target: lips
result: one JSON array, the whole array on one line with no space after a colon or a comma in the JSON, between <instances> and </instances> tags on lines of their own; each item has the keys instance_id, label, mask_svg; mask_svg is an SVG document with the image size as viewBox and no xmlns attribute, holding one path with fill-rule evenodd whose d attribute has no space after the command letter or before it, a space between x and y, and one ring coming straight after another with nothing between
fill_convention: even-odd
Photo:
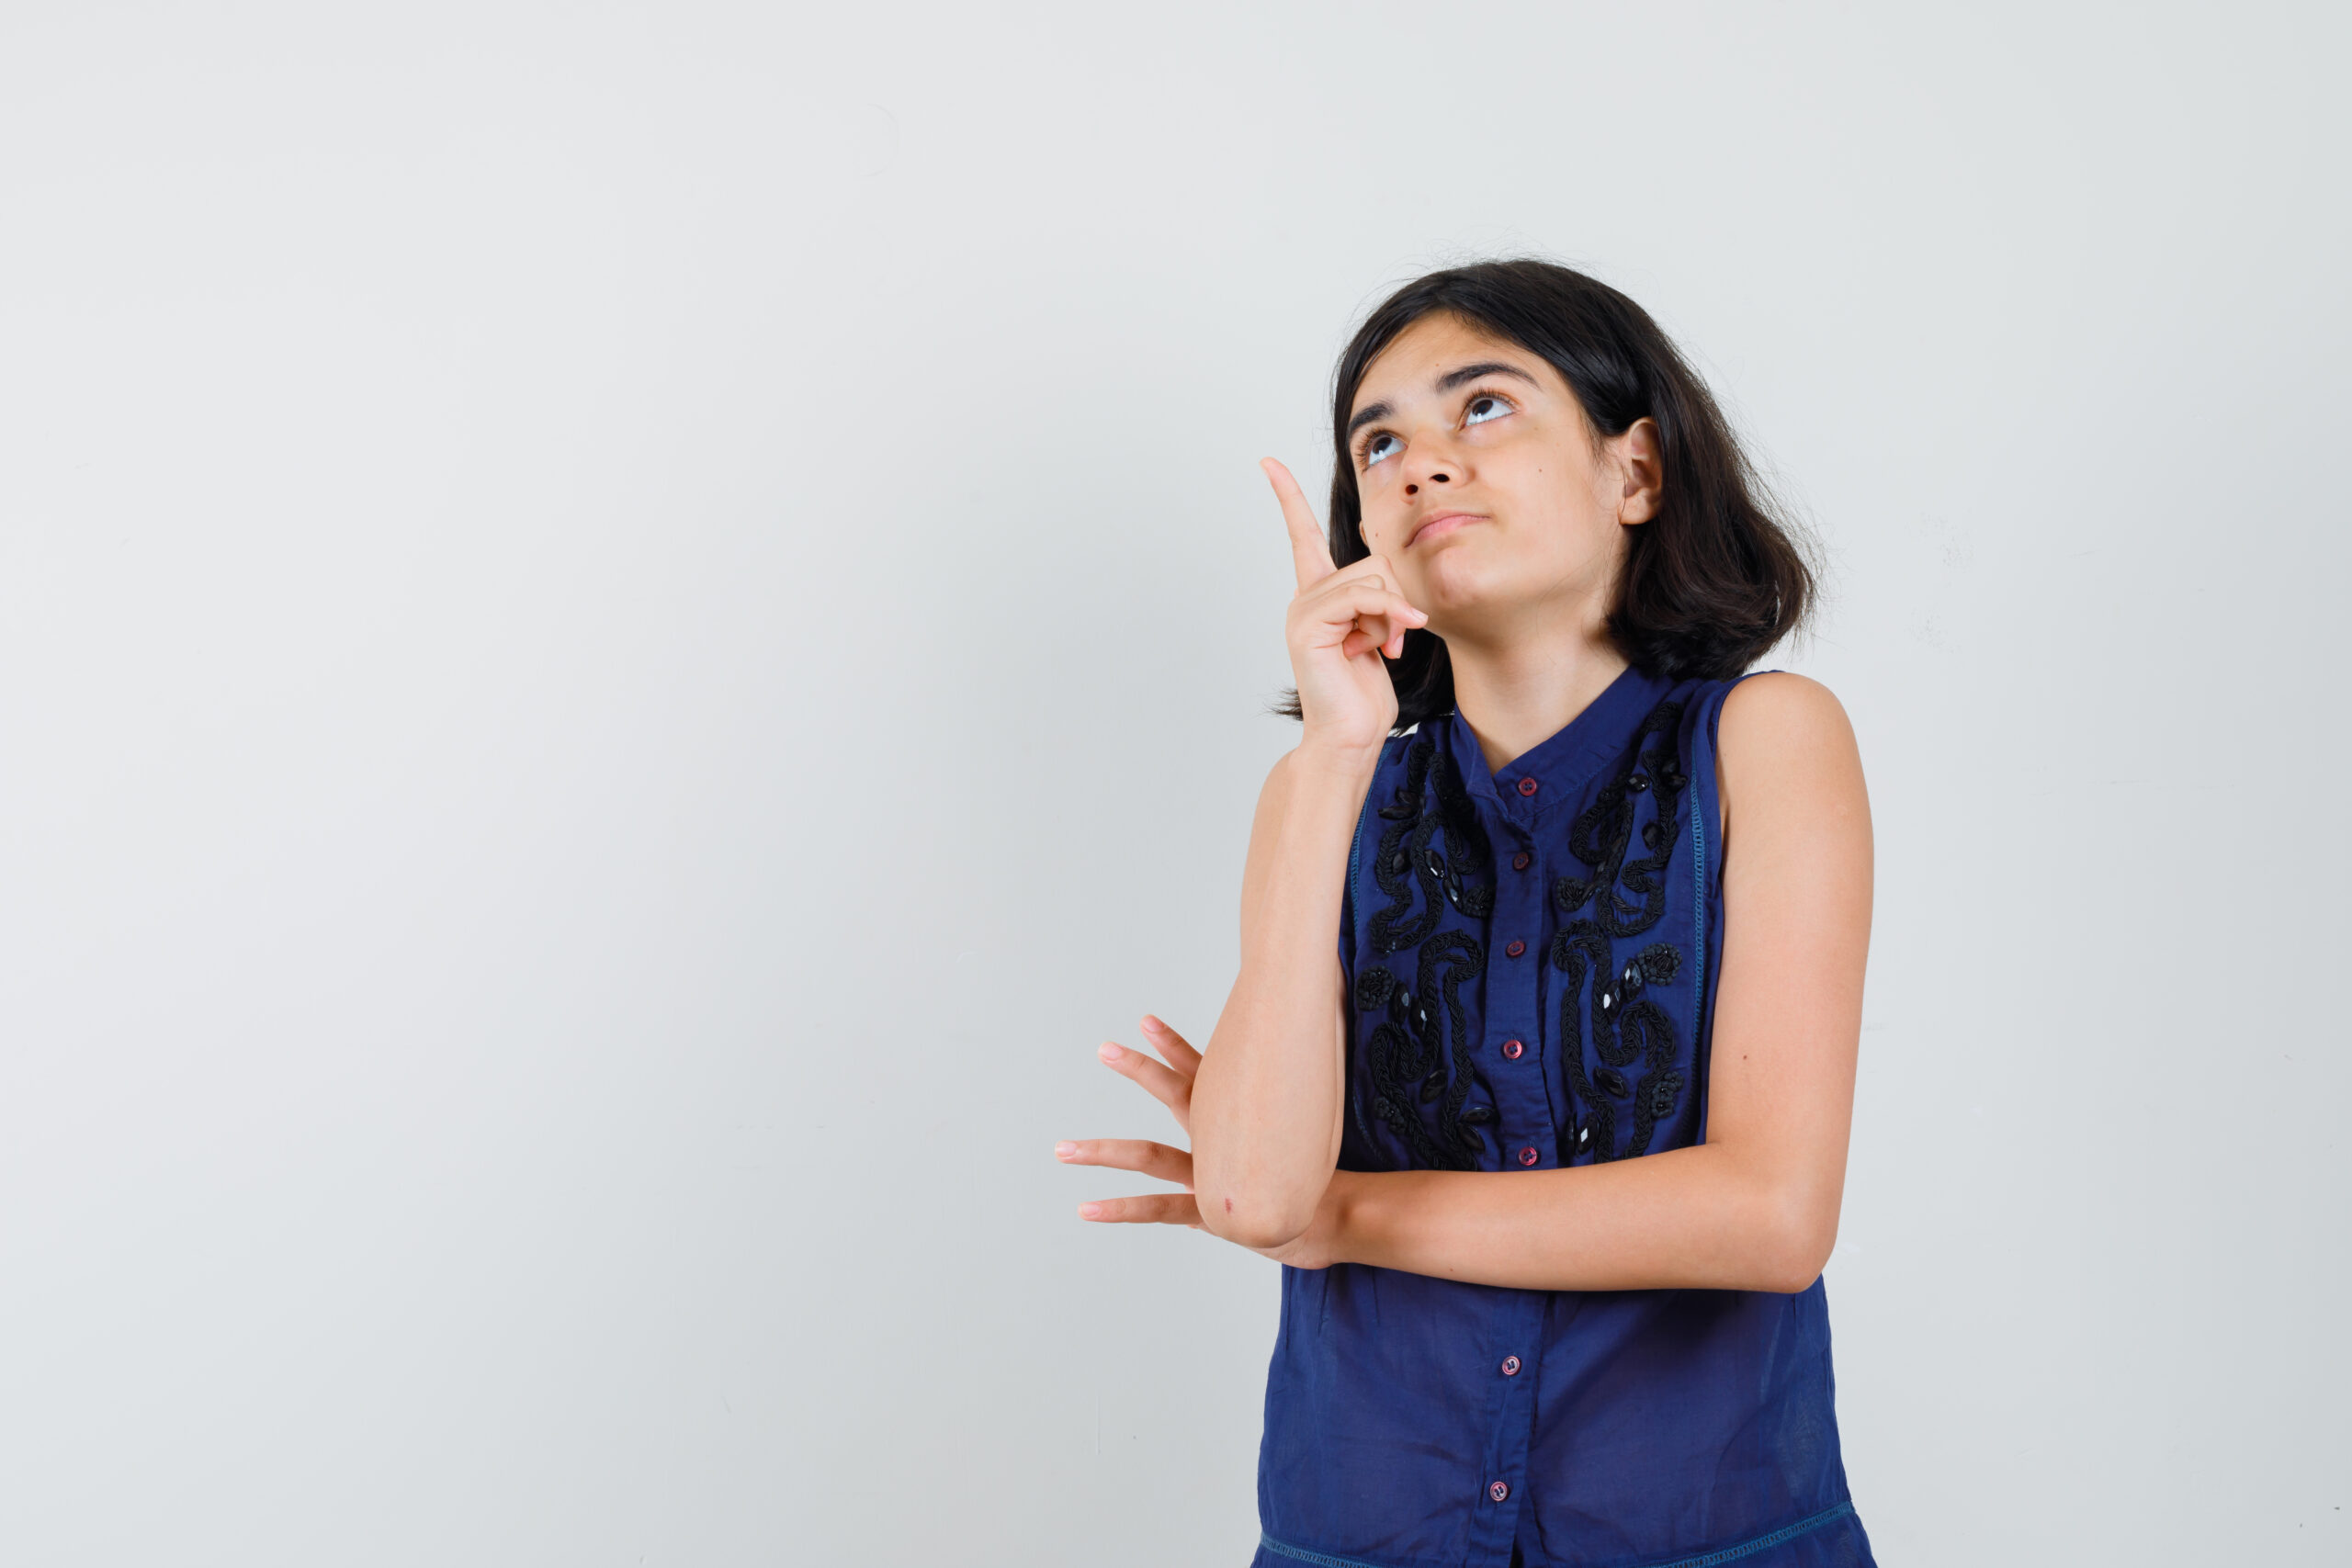
<instances>
[{"instance_id":1,"label":"lips","mask_svg":"<svg viewBox=\"0 0 2352 1568\"><path fill-rule=\"evenodd\" d=\"M1487 520L1485 515L1456 511L1437 513L1424 520L1407 539L1405 547L1409 548L1426 537L1433 539L1450 535L1473 523Z\"/></svg>"}]
</instances>

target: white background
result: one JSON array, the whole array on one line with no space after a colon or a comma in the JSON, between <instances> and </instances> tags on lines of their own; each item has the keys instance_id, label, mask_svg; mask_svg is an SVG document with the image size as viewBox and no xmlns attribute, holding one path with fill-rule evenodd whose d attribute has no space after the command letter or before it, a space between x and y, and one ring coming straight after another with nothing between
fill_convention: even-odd
<instances>
[{"instance_id":1,"label":"white background","mask_svg":"<svg viewBox=\"0 0 2352 1568\"><path fill-rule=\"evenodd\" d=\"M1238 876L1257 784L1295 730L1262 711L1283 683L1287 556L1258 457L1322 474L1329 364L1364 308L1430 265L1535 250L1623 287L1691 350L1834 563L1819 637L1774 657L1836 689L1860 732L1878 828L1878 908L1846 1219L1829 1277L1849 1480L1885 1563L2342 1563L2352 1553L2343 973L2347 183L2343 11L2294 6L47 6L17 3L0 22L0 1554L20 1564L1241 1564L1255 1544L1254 1461L1278 1271L1199 1232L1085 1226L1075 1203L1143 1184L1056 1165L1056 1137L1163 1134L1161 1111L1093 1058L1150 1009L1205 1039L1232 975Z\"/></svg>"}]
</instances>

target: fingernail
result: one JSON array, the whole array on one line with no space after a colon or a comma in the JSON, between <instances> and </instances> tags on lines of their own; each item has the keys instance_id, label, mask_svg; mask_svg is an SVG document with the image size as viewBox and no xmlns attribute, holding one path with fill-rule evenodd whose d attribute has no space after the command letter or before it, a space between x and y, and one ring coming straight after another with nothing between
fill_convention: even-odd
<instances>
[{"instance_id":1,"label":"fingernail","mask_svg":"<svg viewBox=\"0 0 2352 1568\"><path fill-rule=\"evenodd\" d=\"M1123 1048L1114 1043L1104 1043L1099 1049L1098 1055L1103 1062L1114 1063L1119 1061L1125 1054Z\"/></svg>"},{"instance_id":2,"label":"fingernail","mask_svg":"<svg viewBox=\"0 0 2352 1568\"><path fill-rule=\"evenodd\" d=\"M1142 1019L1141 1023L1146 1029L1157 1032L1165 1030L1167 1026L1154 1015L1146 1014Z\"/></svg>"},{"instance_id":3,"label":"fingernail","mask_svg":"<svg viewBox=\"0 0 2352 1568\"><path fill-rule=\"evenodd\" d=\"M1088 1202L1080 1205L1079 1211L1081 1217L1091 1219L1098 1217L1101 1212L1101 1204L1094 1202Z\"/></svg>"},{"instance_id":4,"label":"fingernail","mask_svg":"<svg viewBox=\"0 0 2352 1568\"><path fill-rule=\"evenodd\" d=\"M1072 1141L1059 1141L1055 1146L1055 1153L1057 1158L1068 1159L1074 1154L1076 1145Z\"/></svg>"}]
</instances>

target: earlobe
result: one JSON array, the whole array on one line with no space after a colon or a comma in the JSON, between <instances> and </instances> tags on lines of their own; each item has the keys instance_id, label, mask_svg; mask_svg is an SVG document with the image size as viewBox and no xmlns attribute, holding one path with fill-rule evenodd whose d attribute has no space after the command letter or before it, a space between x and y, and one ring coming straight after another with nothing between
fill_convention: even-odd
<instances>
[{"instance_id":1,"label":"earlobe","mask_svg":"<svg viewBox=\"0 0 2352 1568\"><path fill-rule=\"evenodd\" d=\"M1636 421L1621 437L1620 455L1623 475L1618 521L1628 525L1645 523L1655 517L1661 499L1663 476L1657 428L1654 421L1646 416Z\"/></svg>"}]
</instances>

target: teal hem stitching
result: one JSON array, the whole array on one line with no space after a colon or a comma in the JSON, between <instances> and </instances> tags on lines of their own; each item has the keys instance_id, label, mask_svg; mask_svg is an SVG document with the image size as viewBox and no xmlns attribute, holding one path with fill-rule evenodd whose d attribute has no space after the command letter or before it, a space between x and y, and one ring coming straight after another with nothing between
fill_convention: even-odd
<instances>
[{"instance_id":1,"label":"teal hem stitching","mask_svg":"<svg viewBox=\"0 0 2352 1568\"><path fill-rule=\"evenodd\" d=\"M1711 1568L1751 1555L1854 1514L1854 1505L1849 1500L1782 1529L1721 1551L1665 1564L1660 1568Z\"/></svg>"},{"instance_id":2,"label":"teal hem stitching","mask_svg":"<svg viewBox=\"0 0 2352 1568\"><path fill-rule=\"evenodd\" d=\"M1394 1568L1391 1564L1379 1563L1367 1560L1314 1551L1281 1541L1261 1530L1261 1548L1279 1555L1318 1565L1322 1568Z\"/></svg>"},{"instance_id":3,"label":"teal hem stitching","mask_svg":"<svg viewBox=\"0 0 2352 1568\"><path fill-rule=\"evenodd\" d=\"M1660 1565L1657 1568L1713 1568L1752 1555L1854 1514L1854 1505L1849 1500L1782 1529L1720 1551ZM1283 1542L1261 1530L1261 1545L1266 1551L1323 1568L1393 1568L1369 1560L1315 1551Z\"/></svg>"}]
</instances>

